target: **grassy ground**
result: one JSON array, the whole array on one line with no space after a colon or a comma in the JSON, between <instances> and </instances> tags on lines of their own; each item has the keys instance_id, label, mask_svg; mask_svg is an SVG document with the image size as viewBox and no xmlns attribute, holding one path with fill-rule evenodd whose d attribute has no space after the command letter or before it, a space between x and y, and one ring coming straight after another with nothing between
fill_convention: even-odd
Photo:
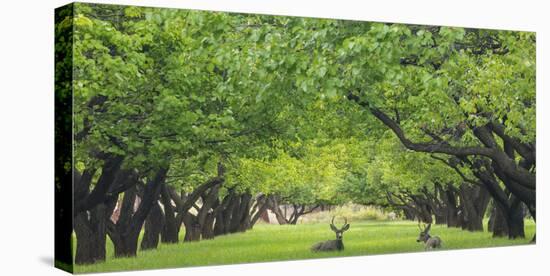
<instances>
[{"instance_id":1,"label":"grassy ground","mask_svg":"<svg viewBox=\"0 0 550 276\"><path fill-rule=\"evenodd\" d=\"M350 256L423 251L423 245L415 242L419 231L416 223L401 221L388 222L368 221L360 222L352 221L350 230L344 234L345 251L339 252L331 252L315 253L310 251L310 246L316 242L335 238L326 223L291 225L284 226L261 224L256 225L253 230L243 233L221 236L216 239L190 243L182 243L170 245L161 244L157 250L139 251L137 258L125 258L113 259L113 246L108 240L107 251L107 261L99 264L74 267L77 273L163 268L193 266L242 263L300 259L321 258L339 256ZM531 221L526 221L526 239L510 240L503 238L492 238L491 233L485 232L473 233L456 229L433 225L431 234L440 236L443 241L443 249L457 249L502 246L528 244L535 230L535 224Z\"/></svg>"}]
</instances>

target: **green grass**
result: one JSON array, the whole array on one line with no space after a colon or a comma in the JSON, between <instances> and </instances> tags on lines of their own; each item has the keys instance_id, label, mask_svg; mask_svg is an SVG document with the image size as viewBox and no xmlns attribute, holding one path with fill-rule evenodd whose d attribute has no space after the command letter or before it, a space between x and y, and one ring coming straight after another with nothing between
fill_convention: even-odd
<instances>
[{"instance_id":1,"label":"green grass","mask_svg":"<svg viewBox=\"0 0 550 276\"><path fill-rule=\"evenodd\" d=\"M329 252L315 253L310 251L310 246L316 242L335 238L326 223L291 225L275 225L259 224L255 226L253 230L247 232L217 237L213 240L206 240L198 242L173 244L172 245L160 244L158 250L138 251L138 256L134 258L113 258L113 245L109 241L107 245L107 261L96 265L75 266L76 273L150 269L193 266L288 260L348 256L383 254L405 252L418 252L423 251L423 245L415 242L419 231L416 223L401 221L388 222L368 221L359 222L352 221L350 230L344 234L345 251L339 252ZM440 236L443 241L443 250L517 245L528 244L535 231L535 224L531 221L526 221L526 239L509 240L504 238L492 238L489 232L470 232L444 226L433 225L431 234Z\"/></svg>"}]
</instances>

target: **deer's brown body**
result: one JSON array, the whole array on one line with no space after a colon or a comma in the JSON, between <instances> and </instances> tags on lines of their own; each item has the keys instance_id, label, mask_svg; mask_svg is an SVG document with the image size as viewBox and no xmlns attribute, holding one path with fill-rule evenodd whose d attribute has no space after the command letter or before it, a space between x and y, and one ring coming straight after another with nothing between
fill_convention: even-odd
<instances>
[{"instance_id":1,"label":"deer's brown body","mask_svg":"<svg viewBox=\"0 0 550 276\"><path fill-rule=\"evenodd\" d=\"M311 248L311 250L316 252L321 251L327 251L344 250L343 237L343 232L347 231L351 225L347 224L347 219L344 218L345 222L343 226L339 229L335 226L334 225L334 218L333 216L330 226L331 230L335 232L336 236L336 240L330 240L314 244Z\"/></svg>"},{"instance_id":2,"label":"deer's brown body","mask_svg":"<svg viewBox=\"0 0 550 276\"><path fill-rule=\"evenodd\" d=\"M431 224L427 224L429 225L426 228L422 229L422 228L419 224L419 227L421 231L418 238L417 237L417 242L423 242L425 245L425 250L430 250L438 248L441 248L442 240L437 236L432 237L429 233L431 226Z\"/></svg>"}]
</instances>

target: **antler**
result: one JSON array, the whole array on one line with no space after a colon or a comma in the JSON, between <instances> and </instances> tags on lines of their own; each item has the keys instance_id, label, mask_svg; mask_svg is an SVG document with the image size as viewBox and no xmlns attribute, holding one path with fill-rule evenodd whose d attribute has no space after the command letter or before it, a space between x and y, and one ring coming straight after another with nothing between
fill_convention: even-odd
<instances>
[{"instance_id":1,"label":"antler","mask_svg":"<svg viewBox=\"0 0 550 276\"><path fill-rule=\"evenodd\" d=\"M419 218L418 223L418 228L422 231L423 231L425 230L426 229L421 226L421 221Z\"/></svg>"},{"instance_id":2,"label":"antler","mask_svg":"<svg viewBox=\"0 0 550 276\"><path fill-rule=\"evenodd\" d=\"M334 215L331 220L330 227L331 225L331 227L334 231L338 231L338 228L334 225L334 221L335 217ZM342 217L344 218L344 223L340 229L346 228L347 225L348 227L347 219L346 217Z\"/></svg>"}]
</instances>

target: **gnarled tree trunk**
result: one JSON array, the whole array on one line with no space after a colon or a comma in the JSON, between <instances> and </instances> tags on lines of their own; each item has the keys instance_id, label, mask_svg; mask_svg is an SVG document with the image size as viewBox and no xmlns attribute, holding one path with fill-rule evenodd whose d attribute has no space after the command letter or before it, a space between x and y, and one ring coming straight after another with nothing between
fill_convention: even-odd
<instances>
[{"instance_id":1,"label":"gnarled tree trunk","mask_svg":"<svg viewBox=\"0 0 550 276\"><path fill-rule=\"evenodd\" d=\"M176 217L174 206L172 204L172 198L167 187L165 183L161 189L161 201L164 208L164 223L161 234L161 239L162 243L177 243L179 240L179 229L181 224Z\"/></svg>"},{"instance_id":2,"label":"gnarled tree trunk","mask_svg":"<svg viewBox=\"0 0 550 276\"><path fill-rule=\"evenodd\" d=\"M462 228L471 231L483 231L483 218L485 214L490 198L489 194L485 188L480 186L474 186L466 184L462 184L459 189L460 198L462 209L462 221L463 223Z\"/></svg>"},{"instance_id":3,"label":"gnarled tree trunk","mask_svg":"<svg viewBox=\"0 0 550 276\"><path fill-rule=\"evenodd\" d=\"M272 211L273 212L275 216L277 221L280 225L287 224L286 218L281 209L280 208L277 196L273 195L269 195L267 199L268 209Z\"/></svg>"},{"instance_id":4,"label":"gnarled tree trunk","mask_svg":"<svg viewBox=\"0 0 550 276\"><path fill-rule=\"evenodd\" d=\"M267 213L268 206L267 202L267 198L265 195L261 194L256 197L256 203L254 207L252 208L251 213L252 216L250 220L249 229L253 229L252 228L261 217L269 223L269 219Z\"/></svg>"},{"instance_id":5,"label":"gnarled tree trunk","mask_svg":"<svg viewBox=\"0 0 550 276\"><path fill-rule=\"evenodd\" d=\"M201 232L202 228L198 220L197 216L194 215L189 213L187 213L183 215L183 223L185 227L185 231L184 242L188 242L199 241L201 237Z\"/></svg>"},{"instance_id":6,"label":"gnarled tree trunk","mask_svg":"<svg viewBox=\"0 0 550 276\"><path fill-rule=\"evenodd\" d=\"M149 213L145 222L144 228L144 232L143 237L141 243L141 250L156 249L158 246L159 241L159 237L163 228L164 224L164 215L161 208L158 203L155 203Z\"/></svg>"},{"instance_id":7,"label":"gnarled tree trunk","mask_svg":"<svg viewBox=\"0 0 550 276\"><path fill-rule=\"evenodd\" d=\"M91 211L85 212L81 212L76 216L74 229L77 237L77 246L75 258L75 263L80 264L91 264L102 261L105 261L106 257L106 227L105 223L108 218L107 212L108 212L107 208L103 203L94 207Z\"/></svg>"},{"instance_id":8,"label":"gnarled tree trunk","mask_svg":"<svg viewBox=\"0 0 550 276\"><path fill-rule=\"evenodd\" d=\"M116 224L110 221L108 223L107 232L114 245L115 253L115 257L121 257L136 256L137 252L138 240L139 234L143 226L144 222L153 206L157 202L161 186L163 185L168 169L166 168L161 168L156 173L154 177L148 181L143 190L139 206L135 212L133 212L137 194L137 189L135 186L129 189L125 192L119 218Z\"/></svg>"},{"instance_id":9,"label":"gnarled tree trunk","mask_svg":"<svg viewBox=\"0 0 550 276\"><path fill-rule=\"evenodd\" d=\"M503 237L508 236L509 231L508 229L508 225L505 213L500 207L496 206L492 209L491 215L489 221L489 230L493 233L493 237Z\"/></svg>"},{"instance_id":10,"label":"gnarled tree trunk","mask_svg":"<svg viewBox=\"0 0 550 276\"><path fill-rule=\"evenodd\" d=\"M202 234L202 239L212 239L215 237L214 230L215 213L213 212L209 212L206 216L202 227L202 231L201 236Z\"/></svg>"},{"instance_id":11,"label":"gnarled tree trunk","mask_svg":"<svg viewBox=\"0 0 550 276\"><path fill-rule=\"evenodd\" d=\"M457 200L457 195L455 187L452 186L452 184L448 184L445 190L441 192L442 199L445 203L446 209L446 218L448 227L460 227L458 216L458 212L459 210Z\"/></svg>"},{"instance_id":12,"label":"gnarled tree trunk","mask_svg":"<svg viewBox=\"0 0 550 276\"><path fill-rule=\"evenodd\" d=\"M76 170L73 171L73 182L75 186L74 196L75 204L81 207L74 209L74 229L77 240L77 245L75 258L75 262L79 264L90 264L106 260L105 251L107 230L106 227L107 221L113 212L118 194L133 184L129 171L119 171L121 159L119 158L107 159L103 166L101 175L93 190L90 191L91 182L95 173L95 169L86 169L82 175Z\"/></svg>"},{"instance_id":13,"label":"gnarled tree trunk","mask_svg":"<svg viewBox=\"0 0 550 276\"><path fill-rule=\"evenodd\" d=\"M523 238L525 237L524 226L524 215L525 215L524 211L523 204L520 199L511 194L511 199L510 210L507 216L507 220L509 232L509 239Z\"/></svg>"}]
</instances>

